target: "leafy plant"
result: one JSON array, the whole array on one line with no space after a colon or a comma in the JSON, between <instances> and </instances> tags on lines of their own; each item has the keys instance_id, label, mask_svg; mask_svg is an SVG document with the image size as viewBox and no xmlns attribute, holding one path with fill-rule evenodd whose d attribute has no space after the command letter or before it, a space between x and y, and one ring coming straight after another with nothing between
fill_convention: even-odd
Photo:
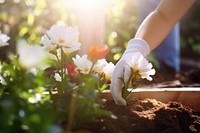
<instances>
[{"instance_id":1,"label":"leafy plant","mask_svg":"<svg viewBox=\"0 0 200 133\"><path fill-rule=\"evenodd\" d=\"M105 59L98 59L98 57L103 58L102 55L105 56L107 53L107 48L103 48L95 46L91 47L93 50L89 50L89 58L87 54L82 56L78 55L74 56L76 53L76 51L80 49L81 44L76 40L78 36L78 31L74 28L62 25L53 25L46 33L42 38L42 42L45 49L54 57L56 64L51 73L50 72L51 82L50 87L55 88L57 93L55 98L54 103L57 113L59 117L57 118L62 118L62 122L66 123L66 127L69 132L73 128L78 127L83 124L94 120L100 116L105 115L110 115L110 113L100 108L103 101L100 97L101 92L108 86L109 81L111 77L112 72L114 68L114 64L110 63L107 63ZM109 73L105 73L107 72L103 70L110 70ZM104 68L108 66L113 69ZM84 114L81 112L84 111ZM96 49L94 54L94 50Z\"/></svg>"},{"instance_id":2,"label":"leafy plant","mask_svg":"<svg viewBox=\"0 0 200 133\"><path fill-rule=\"evenodd\" d=\"M3 62L1 63L0 72L1 81L0 86L0 101L2 101L0 105L0 110L3 115L1 117L2 123L0 123L0 129L4 132L47 132L56 124L60 127L64 124L64 129L70 131L87 123L95 120L101 116L109 116L111 113L101 108L101 104L105 101L101 97L101 92L109 86L110 81L114 67L113 63L108 63L104 58L108 52L107 47L93 46L89 51L88 55L75 55L80 48L81 44L77 41L78 31L71 27L64 25L53 25L41 39L42 46L38 45L28 45L26 41L22 40L17 45L17 52L14 54L10 54L9 59L9 63ZM0 34L2 44L0 46L6 46L9 39L5 34ZM62 131L58 127L58 131Z\"/></svg>"}]
</instances>

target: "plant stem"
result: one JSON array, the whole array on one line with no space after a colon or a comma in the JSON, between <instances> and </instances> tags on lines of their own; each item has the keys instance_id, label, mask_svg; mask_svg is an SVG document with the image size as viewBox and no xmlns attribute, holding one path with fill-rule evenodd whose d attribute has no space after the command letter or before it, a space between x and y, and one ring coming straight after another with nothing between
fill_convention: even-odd
<instances>
[{"instance_id":1,"label":"plant stem","mask_svg":"<svg viewBox=\"0 0 200 133\"><path fill-rule=\"evenodd\" d=\"M124 79L123 82L124 86L123 91L123 95L122 95L125 100L127 101L128 98L130 93L132 92L128 92L128 88L130 83L134 77L135 76L132 72L127 82L125 83Z\"/></svg>"},{"instance_id":2,"label":"plant stem","mask_svg":"<svg viewBox=\"0 0 200 133\"><path fill-rule=\"evenodd\" d=\"M74 92L72 96L71 97L70 105L68 117L67 131L70 132L72 129L73 125L74 117L76 106L76 99L78 86L77 85L74 89Z\"/></svg>"}]
</instances>

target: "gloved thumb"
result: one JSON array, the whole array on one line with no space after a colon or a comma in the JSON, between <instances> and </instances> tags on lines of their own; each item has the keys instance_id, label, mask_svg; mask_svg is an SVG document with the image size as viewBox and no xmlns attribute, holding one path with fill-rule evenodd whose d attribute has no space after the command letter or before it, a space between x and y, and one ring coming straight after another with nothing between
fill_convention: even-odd
<instances>
[{"instance_id":1,"label":"gloved thumb","mask_svg":"<svg viewBox=\"0 0 200 133\"><path fill-rule=\"evenodd\" d=\"M123 98L122 95L122 89L123 85L121 80L119 79L115 79L115 81L114 79L112 83L111 81L111 85L110 89L113 99L115 103L115 104L120 105L124 105L125 107L127 103L126 102Z\"/></svg>"}]
</instances>

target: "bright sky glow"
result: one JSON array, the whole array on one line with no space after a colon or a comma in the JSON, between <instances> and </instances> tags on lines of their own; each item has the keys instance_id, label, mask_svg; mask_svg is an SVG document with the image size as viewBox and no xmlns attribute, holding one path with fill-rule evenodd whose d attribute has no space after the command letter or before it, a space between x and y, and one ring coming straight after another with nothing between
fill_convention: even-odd
<instances>
[{"instance_id":1,"label":"bright sky glow","mask_svg":"<svg viewBox=\"0 0 200 133\"><path fill-rule=\"evenodd\" d=\"M5 3L5 0L0 0L0 3Z\"/></svg>"},{"instance_id":2,"label":"bright sky glow","mask_svg":"<svg viewBox=\"0 0 200 133\"><path fill-rule=\"evenodd\" d=\"M99 7L101 7L105 5L105 0L69 0L68 3L78 9L87 9L94 10Z\"/></svg>"}]
</instances>

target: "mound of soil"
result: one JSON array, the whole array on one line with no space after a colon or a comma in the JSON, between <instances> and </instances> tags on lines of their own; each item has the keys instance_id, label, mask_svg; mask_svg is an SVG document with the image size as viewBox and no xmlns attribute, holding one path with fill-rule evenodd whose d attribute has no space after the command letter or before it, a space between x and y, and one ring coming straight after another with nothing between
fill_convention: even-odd
<instances>
[{"instance_id":1,"label":"mound of soil","mask_svg":"<svg viewBox=\"0 0 200 133\"><path fill-rule=\"evenodd\" d=\"M200 133L200 112L195 111L188 107L184 106L180 103L176 102L169 102L166 104L161 102L154 99L145 99L140 101L130 102L127 107L117 105L112 101L108 101L104 104L103 108L112 112L114 116L110 117L100 118L97 122L89 124L84 128L93 133Z\"/></svg>"},{"instance_id":2,"label":"mound of soil","mask_svg":"<svg viewBox=\"0 0 200 133\"><path fill-rule=\"evenodd\" d=\"M200 133L200 112L192 109L192 108L183 105L179 102L171 101L167 103L163 103L155 99L151 99L147 98L148 99L133 101L128 103L128 107L116 105L113 101L107 101L102 107L107 110L111 111L113 113L112 117L107 117L101 118L96 122L90 123L83 127L80 133L140 133ZM145 87L153 88L174 87L200 87L200 69L189 69L191 70L179 73L175 73L171 71L159 72L153 77L153 81L149 82L150 81L143 81L142 84Z\"/></svg>"}]
</instances>

